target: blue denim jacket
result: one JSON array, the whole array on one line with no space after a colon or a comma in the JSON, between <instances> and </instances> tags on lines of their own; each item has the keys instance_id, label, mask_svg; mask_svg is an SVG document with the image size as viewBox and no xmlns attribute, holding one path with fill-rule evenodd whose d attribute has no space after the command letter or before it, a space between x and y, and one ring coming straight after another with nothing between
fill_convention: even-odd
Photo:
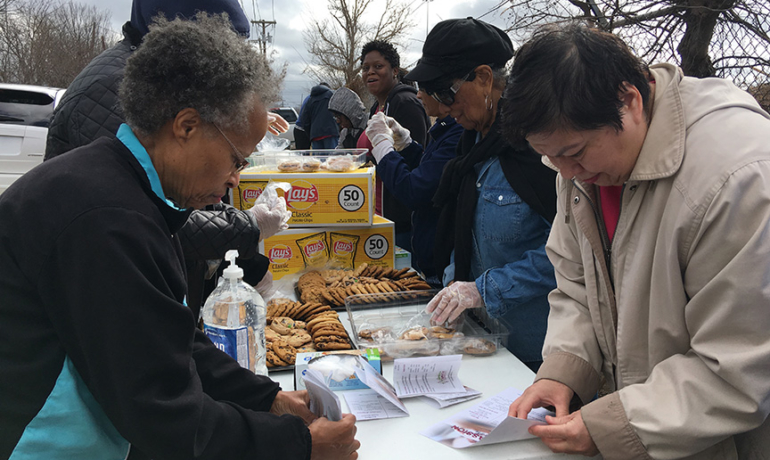
<instances>
[{"instance_id":1,"label":"blue denim jacket","mask_svg":"<svg viewBox=\"0 0 770 460\"><path fill-rule=\"evenodd\" d=\"M473 245L471 265L471 272L490 316L501 319L510 332L507 348L523 362L542 361L542 349L549 310L547 295L556 285L553 267L545 254L545 246L551 227L549 222L529 207L508 184L497 156L477 166L477 202L473 225ZM444 284L454 279L454 262L444 272Z\"/></svg>"}]
</instances>

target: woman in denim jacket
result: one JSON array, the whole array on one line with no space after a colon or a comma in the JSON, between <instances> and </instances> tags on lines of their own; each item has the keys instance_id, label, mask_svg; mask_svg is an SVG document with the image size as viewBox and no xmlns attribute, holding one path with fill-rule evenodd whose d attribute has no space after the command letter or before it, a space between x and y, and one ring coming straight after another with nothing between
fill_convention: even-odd
<instances>
[{"instance_id":1,"label":"woman in denim jacket","mask_svg":"<svg viewBox=\"0 0 770 460\"><path fill-rule=\"evenodd\" d=\"M439 324L456 319L465 309L486 307L490 316L500 318L510 331L507 348L534 371L540 366L549 308L547 295L555 286L554 272L544 250L555 211L555 173L542 164L538 155L527 146L510 146L498 130L499 107L506 102L500 98L506 82L505 65L514 54L510 40L501 29L470 18L442 21L427 36L420 63L404 78L429 82L424 85L428 94L450 109L450 113L465 129L458 147L458 157L447 164L433 202L441 209L435 247L435 262L446 286L428 305L433 321Z\"/></svg>"}]
</instances>

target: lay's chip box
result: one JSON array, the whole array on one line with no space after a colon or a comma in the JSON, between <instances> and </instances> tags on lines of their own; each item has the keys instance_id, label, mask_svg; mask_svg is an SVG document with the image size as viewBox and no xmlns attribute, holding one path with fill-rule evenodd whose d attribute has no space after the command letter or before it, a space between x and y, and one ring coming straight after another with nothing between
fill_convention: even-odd
<instances>
[{"instance_id":1,"label":"lay's chip box","mask_svg":"<svg viewBox=\"0 0 770 460\"><path fill-rule=\"evenodd\" d=\"M271 180L290 183L292 187L289 192L278 191L279 196L283 196L287 203L287 209L293 212L289 223L290 227L306 227L351 226L371 225L373 223L374 209L373 199L374 195L375 167L367 167L347 172L325 173L320 172L306 173L289 173L267 170L252 172L247 169L241 174L239 186L233 192L233 205L237 208L243 210L249 209Z\"/></svg>"},{"instance_id":2,"label":"lay's chip box","mask_svg":"<svg viewBox=\"0 0 770 460\"><path fill-rule=\"evenodd\" d=\"M370 265L394 268L395 255L394 222L379 216L375 215L371 226L319 228L291 228L260 242L260 250L270 261L269 268L275 280L299 272L307 268L328 268L352 269L364 262Z\"/></svg>"}]
</instances>

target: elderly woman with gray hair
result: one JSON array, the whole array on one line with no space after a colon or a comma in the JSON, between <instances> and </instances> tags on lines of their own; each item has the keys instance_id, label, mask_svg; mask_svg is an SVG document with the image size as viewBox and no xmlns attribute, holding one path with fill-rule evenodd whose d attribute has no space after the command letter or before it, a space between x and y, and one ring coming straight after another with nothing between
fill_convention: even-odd
<instances>
[{"instance_id":1,"label":"elderly woman with gray hair","mask_svg":"<svg viewBox=\"0 0 770 460\"><path fill-rule=\"evenodd\" d=\"M160 21L129 60L120 92L127 123L121 126L115 139L103 138L35 168L6 191L0 199L0 361L0 427L0 458L102 458L211 459L216 458L357 459L354 417L346 414L338 423L315 418L309 410L307 392L285 392L267 377L256 376L214 346L197 327L195 316L185 304L186 287L183 258L176 233L193 209L218 202L228 189L237 185L246 157L267 132L266 104L276 96L274 77L265 59L231 29L225 17L199 15L196 21Z\"/></svg>"}]
</instances>

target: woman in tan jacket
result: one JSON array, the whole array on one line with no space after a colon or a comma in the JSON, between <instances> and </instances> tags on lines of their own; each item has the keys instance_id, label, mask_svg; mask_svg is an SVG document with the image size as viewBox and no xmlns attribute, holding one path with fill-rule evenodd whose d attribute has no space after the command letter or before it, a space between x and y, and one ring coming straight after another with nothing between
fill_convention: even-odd
<instances>
[{"instance_id":1,"label":"woman in tan jacket","mask_svg":"<svg viewBox=\"0 0 770 460\"><path fill-rule=\"evenodd\" d=\"M605 460L664 459L764 459L770 456L770 243L770 118L750 96L725 80L685 78L679 68L666 63L648 68L615 36L577 25L541 30L517 53L505 95L509 102L503 129L513 139L526 139L546 162L559 170L557 215L546 249L555 268L557 287L549 296L550 312L542 365L533 384L511 407L509 414L523 418L534 407L552 405L557 416L530 430L556 452L602 454Z\"/></svg>"}]
</instances>

